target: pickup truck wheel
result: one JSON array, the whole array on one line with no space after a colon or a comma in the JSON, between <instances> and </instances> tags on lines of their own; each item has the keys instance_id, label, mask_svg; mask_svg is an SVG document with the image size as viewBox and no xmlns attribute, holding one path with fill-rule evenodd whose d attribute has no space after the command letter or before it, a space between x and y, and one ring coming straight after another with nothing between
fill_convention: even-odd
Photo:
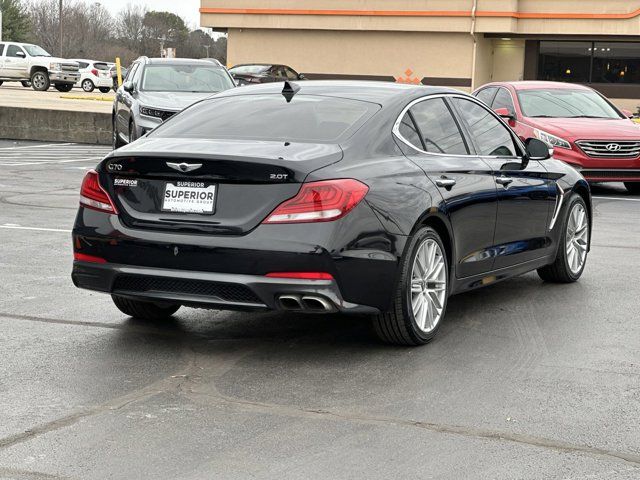
<instances>
[{"instance_id":1,"label":"pickup truck wheel","mask_svg":"<svg viewBox=\"0 0 640 480\"><path fill-rule=\"evenodd\" d=\"M48 90L50 86L50 82L49 77L47 72L41 71L35 71L31 77L31 84L33 89L37 91L44 91Z\"/></svg>"},{"instance_id":2,"label":"pickup truck wheel","mask_svg":"<svg viewBox=\"0 0 640 480\"><path fill-rule=\"evenodd\" d=\"M0 81L0 87L3 83L3 81Z\"/></svg>"},{"instance_id":3,"label":"pickup truck wheel","mask_svg":"<svg viewBox=\"0 0 640 480\"><path fill-rule=\"evenodd\" d=\"M53 87L57 90L61 92L69 92L73 88L73 84L57 84Z\"/></svg>"},{"instance_id":4,"label":"pickup truck wheel","mask_svg":"<svg viewBox=\"0 0 640 480\"><path fill-rule=\"evenodd\" d=\"M21 81L21 85L25 88L30 88L31 86L31 82L29 81Z\"/></svg>"},{"instance_id":5,"label":"pickup truck wheel","mask_svg":"<svg viewBox=\"0 0 640 480\"><path fill-rule=\"evenodd\" d=\"M93 82L89 79L85 79L82 83L81 85L82 89L86 92L92 92L95 88L95 86Z\"/></svg>"},{"instance_id":6,"label":"pickup truck wheel","mask_svg":"<svg viewBox=\"0 0 640 480\"><path fill-rule=\"evenodd\" d=\"M112 90L108 87L99 87L99 91L102 93L109 93L110 90Z\"/></svg>"}]
</instances>

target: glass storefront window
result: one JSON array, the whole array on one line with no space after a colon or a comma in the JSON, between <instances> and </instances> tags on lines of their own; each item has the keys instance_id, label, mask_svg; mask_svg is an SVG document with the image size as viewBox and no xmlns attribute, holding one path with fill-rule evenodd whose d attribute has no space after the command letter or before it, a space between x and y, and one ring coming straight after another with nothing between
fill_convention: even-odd
<instances>
[{"instance_id":1,"label":"glass storefront window","mask_svg":"<svg viewBox=\"0 0 640 480\"><path fill-rule=\"evenodd\" d=\"M592 42L540 41L540 48L538 70L538 79L543 80L585 83L590 81L591 58L593 45Z\"/></svg>"},{"instance_id":2,"label":"glass storefront window","mask_svg":"<svg viewBox=\"0 0 640 480\"><path fill-rule=\"evenodd\" d=\"M617 83L640 84L640 43L620 42L595 42L593 49L593 68L592 83Z\"/></svg>"}]
</instances>

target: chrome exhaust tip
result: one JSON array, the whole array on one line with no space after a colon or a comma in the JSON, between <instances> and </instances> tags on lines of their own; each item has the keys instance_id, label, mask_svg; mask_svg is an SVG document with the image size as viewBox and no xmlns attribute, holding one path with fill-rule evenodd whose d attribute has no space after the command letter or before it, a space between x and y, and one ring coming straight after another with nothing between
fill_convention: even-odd
<instances>
[{"instance_id":1,"label":"chrome exhaust tip","mask_svg":"<svg viewBox=\"0 0 640 480\"><path fill-rule=\"evenodd\" d=\"M303 310L303 305L299 296L293 295L281 295L278 299L281 307L285 310L296 311Z\"/></svg>"},{"instance_id":2,"label":"chrome exhaust tip","mask_svg":"<svg viewBox=\"0 0 640 480\"><path fill-rule=\"evenodd\" d=\"M316 296L302 296L302 304L307 311L314 312L319 312L326 313L333 312L336 310L334 305L327 299L322 297Z\"/></svg>"}]
</instances>

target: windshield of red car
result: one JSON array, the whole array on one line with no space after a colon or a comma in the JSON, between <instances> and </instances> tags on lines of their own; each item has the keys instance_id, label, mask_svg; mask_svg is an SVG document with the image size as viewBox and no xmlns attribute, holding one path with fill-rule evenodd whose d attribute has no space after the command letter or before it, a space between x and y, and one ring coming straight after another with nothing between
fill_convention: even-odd
<instances>
[{"instance_id":1,"label":"windshield of red car","mask_svg":"<svg viewBox=\"0 0 640 480\"><path fill-rule=\"evenodd\" d=\"M529 117L550 118L599 118L618 119L623 118L614 107L595 91L578 89L532 89L517 91L523 116Z\"/></svg>"}]
</instances>

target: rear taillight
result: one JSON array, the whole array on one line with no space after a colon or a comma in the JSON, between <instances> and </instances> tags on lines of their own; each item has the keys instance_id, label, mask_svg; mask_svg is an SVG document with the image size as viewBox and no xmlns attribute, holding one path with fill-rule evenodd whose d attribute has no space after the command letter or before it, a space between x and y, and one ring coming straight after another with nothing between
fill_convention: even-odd
<instances>
[{"instance_id":1,"label":"rear taillight","mask_svg":"<svg viewBox=\"0 0 640 480\"><path fill-rule=\"evenodd\" d=\"M271 224L282 223L301 223L333 221L343 217L357 205L365 196L369 190L368 186L354 179L338 179L314 182L303 184L297 195L279 205L267 218L263 223Z\"/></svg>"},{"instance_id":2,"label":"rear taillight","mask_svg":"<svg viewBox=\"0 0 640 480\"><path fill-rule=\"evenodd\" d=\"M85 176L82 183L80 195L80 204L85 207L99 211L113 214L117 214L117 210L108 194L101 186L99 182L99 176L95 170L89 170Z\"/></svg>"},{"instance_id":3,"label":"rear taillight","mask_svg":"<svg viewBox=\"0 0 640 480\"><path fill-rule=\"evenodd\" d=\"M94 68L94 69L91 70L91 72L94 76L98 76L98 70Z\"/></svg>"}]
</instances>

